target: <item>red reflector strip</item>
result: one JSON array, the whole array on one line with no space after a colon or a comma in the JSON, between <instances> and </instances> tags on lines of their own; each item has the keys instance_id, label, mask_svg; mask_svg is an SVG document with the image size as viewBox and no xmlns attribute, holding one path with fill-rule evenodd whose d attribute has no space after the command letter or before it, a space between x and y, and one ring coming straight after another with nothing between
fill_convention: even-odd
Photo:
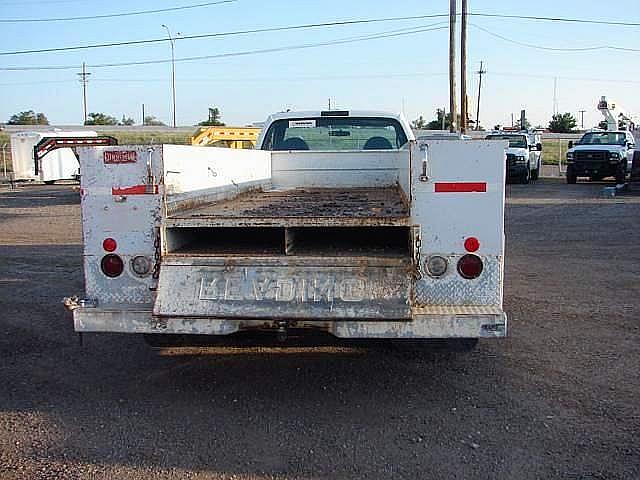
<instances>
[{"instance_id":1,"label":"red reflector strip","mask_svg":"<svg viewBox=\"0 0 640 480\"><path fill-rule=\"evenodd\" d=\"M435 193L455 193L478 192L487 192L487 182L436 182L435 185Z\"/></svg>"},{"instance_id":2,"label":"red reflector strip","mask_svg":"<svg viewBox=\"0 0 640 480\"><path fill-rule=\"evenodd\" d=\"M112 195L133 195L154 194L158 194L158 185L143 185L145 184L128 187L112 187Z\"/></svg>"}]
</instances>

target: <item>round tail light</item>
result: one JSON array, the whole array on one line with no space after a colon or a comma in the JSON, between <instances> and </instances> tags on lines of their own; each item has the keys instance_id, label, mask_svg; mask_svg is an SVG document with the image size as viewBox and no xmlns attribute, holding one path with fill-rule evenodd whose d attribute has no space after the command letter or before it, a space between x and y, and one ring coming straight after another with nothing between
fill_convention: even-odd
<instances>
[{"instance_id":1,"label":"round tail light","mask_svg":"<svg viewBox=\"0 0 640 480\"><path fill-rule=\"evenodd\" d=\"M457 269L459 273L463 278L468 279L474 279L480 276L483 270L483 263L480 257L476 255L470 254L466 254L460 258L457 265Z\"/></svg>"},{"instance_id":2,"label":"round tail light","mask_svg":"<svg viewBox=\"0 0 640 480\"><path fill-rule=\"evenodd\" d=\"M465 239L464 244L465 249L469 252L475 252L479 249L480 245L479 240L475 237L469 237Z\"/></svg>"},{"instance_id":3,"label":"round tail light","mask_svg":"<svg viewBox=\"0 0 640 480\"><path fill-rule=\"evenodd\" d=\"M136 275L141 276L145 276L151 271L152 265L151 259L142 255L134 257L131 261L131 268Z\"/></svg>"},{"instance_id":4,"label":"round tail light","mask_svg":"<svg viewBox=\"0 0 640 480\"><path fill-rule=\"evenodd\" d=\"M123 260L119 256L115 254L108 254L103 257L101 263L101 268L103 273L107 276L113 278L117 277L122 274L124 266Z\"/></svg>"},{"instance_id":5,"label":"round tail light","mask_svg":"<svg viewBox=\"0 0 640 480\"><path fill-rule=\"evenodd\" d=\"M106 238L103 242L103 249L108 252L113 252L115 251L117 247L117 243L115 239L111 238Z\"/></svg>"},{"instance_id":6,"label":"round tail light","mask_svg":"<svg viewBox=\"0 0 640 480\"><path fill-rule=\"evenodd\" d=\"M425 264L427 272L430 276L435 277L439 277L445 274L447 270L448 264L447 260L443 257L438 255L433 255L428 258Z\"/></svg>"}]
</instances>

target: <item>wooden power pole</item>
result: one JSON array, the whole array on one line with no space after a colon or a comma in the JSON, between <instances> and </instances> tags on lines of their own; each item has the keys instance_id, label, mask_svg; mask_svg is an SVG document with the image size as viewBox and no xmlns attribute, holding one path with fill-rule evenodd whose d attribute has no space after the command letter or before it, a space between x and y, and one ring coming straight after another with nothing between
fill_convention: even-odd
<instances>
[{"instance_id":1,"label":"wooden power pole","mask_svg":"<svg viewBox=\"0 0 640 480\"><path fill-rule=\"evenodd\" d=\"M483 63L481 60L480 64L480 68L478 72L476 72L479 76L478 92L477 99L476 121L476 125L475 126L476 130L479 130L480 125L479 121L480 103L482 84L482 79L483 75L487 72L483 68Z\"/></svg>"},{"instance_id":2,"label":"wooden power pole","mask_svg":"<svg viewBox=\"0 0 640 480\"><path fill-rule=\"evenodd\" d=\"M456 0L450 0L450 20L449 31L450 35L449 42L449 86L450 104L449 109L451 117L451 121L450 132L456 132L457 124L456 81L456 14Z\"/></svg>"},{"instance_id":3,"label":"wooden power pole","mask_svg":"<svg viewBox=\"0 0 640 480\"><path fill-rule=\"evenodd\" d=\"M461 77L460 82L461 88L461 109L460 132L466 134L468 116L467 93L467 62L466 58L467 50L467 0L462 0L461 23Z\"/></svg>"}]
</instances>

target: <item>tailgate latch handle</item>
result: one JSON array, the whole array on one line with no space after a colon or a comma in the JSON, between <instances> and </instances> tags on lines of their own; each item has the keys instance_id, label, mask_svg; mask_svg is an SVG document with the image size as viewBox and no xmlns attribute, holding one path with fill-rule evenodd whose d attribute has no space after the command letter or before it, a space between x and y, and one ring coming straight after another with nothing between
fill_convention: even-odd
<instances>
[{"instance_id":1,"label":"tailgate latch handle","mask_svg":"<svg viewBox=\"0 0 640 480\"><path fill-rule=\"evenodd\" d=\"M426 182L430 179L429 178L427 174L427 161L426 159L422 161L422 172L420 176L419 175L419 180L422 182Z\"/></svg>"}]
</instances>

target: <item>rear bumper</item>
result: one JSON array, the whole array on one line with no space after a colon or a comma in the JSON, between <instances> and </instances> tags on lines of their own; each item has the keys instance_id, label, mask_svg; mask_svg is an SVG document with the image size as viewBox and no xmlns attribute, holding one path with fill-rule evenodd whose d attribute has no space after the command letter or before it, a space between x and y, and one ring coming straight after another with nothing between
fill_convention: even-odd
<instances>
[{"instance_id":1,"label":"rear bumper","mask_svg":"<svg viewBox=\"0 0 640 480\"><path fill-rule=\"evenodd\" d=\"M416 309L413 313L413 321L389 321L317 320L287 321L283 323L288 327L303 328L326 331L340 338L459 338L504 337L507 333L507 316L499 307L427 307ZM73 310L74 326L77 332L159 333L172 334L226 335L241 331L254 330L276 329L283 324L282 320L253 320L173 317L154 317L151 310L136 309L114 310L85 307L78 307Z\"/></svg>"}]
</instances>

